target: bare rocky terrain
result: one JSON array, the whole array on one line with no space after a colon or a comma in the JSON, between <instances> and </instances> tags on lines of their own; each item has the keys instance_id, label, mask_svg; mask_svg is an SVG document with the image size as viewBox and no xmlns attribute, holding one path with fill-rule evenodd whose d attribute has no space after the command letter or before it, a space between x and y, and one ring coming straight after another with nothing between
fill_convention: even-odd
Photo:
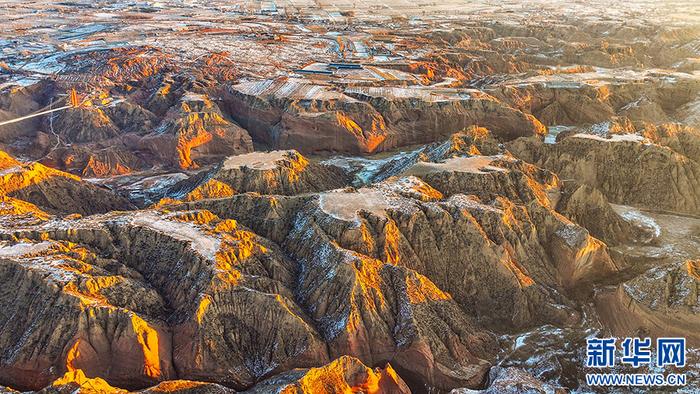
<instances>
[{"instance_id":1,"label":"bare rocky terrain","mask_svg":"<svg viewBox=\"0 0 700 394\"><path fill-rule=\"evenodd\" d=\"M700 391L700 24L700 7L693 1L566 2L557 0L490 2L444 1L331 2L289 1L1 2L3 25L0 29L0 325L0 391L48 393L522 393L638 392L633 390L593 388L585 385L585 345L587 337L680 336L688 340L687 384L676 393Z\"/></svg>"}]
</instances>

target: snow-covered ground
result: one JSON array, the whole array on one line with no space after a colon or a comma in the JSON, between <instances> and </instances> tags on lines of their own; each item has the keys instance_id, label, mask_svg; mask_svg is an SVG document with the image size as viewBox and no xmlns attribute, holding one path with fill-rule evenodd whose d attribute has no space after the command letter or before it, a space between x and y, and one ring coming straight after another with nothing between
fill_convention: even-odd
<instances>
[{"instance_id":1,"label":"snow-covered ground","mask_svg":"<svg viewBox=\"0 0 700 394\"><path fill-rule=\"evenodd\" d=\"M635 134L614 134L609 136L609 138L605 138L594 134L589 134L579 133L571 136L577 138L591 139L599 141L608 142L645 142L645 137Z\"/></svg>"},{"instance_id":2,"label":"snow-covered ground","mask_svg":"<svg viewBox=\"0 0 700 394\"><path fill-rule=\"evenodd\" d=\"M138 226L143 226L161 232L170 236L184 241L191 242L192 248L203 256L213 260L220 246L220 239L207 235L202 232L195 226L189 223L168 220L160 215L153 212L143 212L131 218L131 224Z\"/></svg>"},{"instance_id":3,"label":"snow-covered ground","mask_svg":"<svg viewBox=\"0 0 700 394\"><path fill-rule=\"evenodd\" d=\"M320 194L319 201L321 209L332 216L342 220L353 221L357 219L357 212L362 209L372 212L378 215L384 215L384 210L391 206L385 194L377 190L367 189L363 188L355 192L333 191Z\"/></svg>"},{"instance_id":4,"label":"snow-covered ground","mask_svg":"<svg viewBox=\"0 0 700 394\"><path fill-rule=\"evenodd\" d=\"M281 151L262 152L255 152L239 155L231 156L226 159L223 164L223 169L228 170L246 167L258 170L271 170L277 167L277 163L286 159L289 151Z\"/></svg>"},{"instance_id":5,"label":"snow-covered ground","mask_svg":"<svg viewBox=\"0 0 700 394\"><path fill-rule=\"evenodd\" d=\"M38 243L22 242L11 245L0 245L0 258L7 258L18 257L40 253L46 250L50 247L52 243L47 241Z\"/></svg>"},{"instance_id":6,"label":"snow-covered ground","mask_svg":"<svg viewBox=\"0 0 700 394\"><path fill-rule=\"evenodd\" d=\"M441 163L423 162L418 163L408 171L415 175L420 175L432 172L443 171L468 172L470 173L483 174L490 172L507 172L507 169L491 165L496 160L506 159L507 157L500 155L494 156L483 156L457 157L448 159Z\"/></svg>"}]
</instances>

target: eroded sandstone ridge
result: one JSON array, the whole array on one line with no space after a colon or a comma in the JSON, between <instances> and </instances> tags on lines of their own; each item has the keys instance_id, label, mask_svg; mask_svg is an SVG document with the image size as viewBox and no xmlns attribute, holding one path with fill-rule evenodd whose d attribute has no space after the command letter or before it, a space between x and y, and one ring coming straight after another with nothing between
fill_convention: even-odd
<instances>
[{"instance_id":1,"label":"eroded sandstone ridge","mask_svg":"<svg viewBox=\"0 0 700 394\"><path fill-rule=\"evenodd\" d=\"M677 130L678 134L685 135L690 140L680 149L688 149L689 152L674 150L672 146L663 144L651 144L642 136L634 134L614 134L608 139L588 134L576 134L567 138L556 144L544 144L540 141L522 139L509 144L508 148L517 156L555 172L566 178L572 179L600 190L610 202L629 205L693 214L700 211L699 190L700 165L697 157L692 150L700 142L700 138L695 131Z\"/></svg>"},{"instance_id":2,"label":"eroded sandstone ridge","mask_svg":"<svg viewBox=\"0 0 700 394\"><path fill-rule=\"evenodd\" d=\"M478 124L491 128L500 138L509 139L525 135L544 134L545 127L533 117L503 104L493 97L478 91L469 91L466 97L463 92L446 90L439 95L427 91L397 87L367 88L349 88L340 93L300 80L271 80L256 82L244 83L230 87L224 98L229 110L238 121L258 139L274 147L291 148L301 147L305 152L330 151L340 151L350 153L370 153L412 144L431 142L442 138L469 125ZM315 102L312 106L303 105L309 101Z\"/></svg>"},{"instance_id":3,"label":"eroded sandstone ridge","mask_svg":"<svg viewBox=\"0 0 700 394\"><path fill-rule=\"evenodd\" d=\"M78 177L43 165L39 163L21 163L0 150L0 195L5 199L12 199L21 200L27 203L31 203L51 212L86 214L102 213L114 210L124 210L132 207L128 200L118 196L112 192L83 181Z\"/></svg>"},{"instance_id":4,"label":"eroded sandstone ridge","mask_svg":"<svg viewBox=\"0 0 700 394\"><path fill-rule=\"evenodd\" d=\"M418 161L402 173L371 186L314 192L331 188L340 168L311 163L297 152L243 155L225 159L213 176L193 175L200 184L215 180L240 190L240 194L193 196L191 191L179 200L168 197L155 209L35 223L4 231L2 278L19 285L20 294L5 294L7 319L2 379L19 388L40 388L65 375L99 377L112 386L132 389L175 378L213 382L240 390L254 386L256 382L290 369L315 367L347 354L368 365L387 363L414 385L420 382L446 390L458 387L481 387L499 349L495 337L478 326L504 332L546 322L564 325L576 324L580 318L566 290L617 270L603 243L555 211L559 185L557 176L502 153L493 156L469 155L487 147L491 138L487 130L469 129L438 146L433 161ZM305 179L322 180L326 170L330 185L306 184ZM274 186L274 179L284 180L278 189L255 190L256 185ZM37 303L13 303L14 297L30 297L30 291ZM291 196L259 195L281 191ZM461 275L448 275L450 267Z\"/></svg>"},{"instance_id":5,"label":"eroded sandstone ridge","mask_svg":"<svg viewBox=\"0 0 700 394\"><path fill-rule=\"evenodd\" d=\"M488 129L470 127L444 141L375 162L338 159L315 163L294 151L247 154L229 157L213 168L175 184L158 204L149 209L49 220L50 215L17 198L6 197L8 228L2 231L0 278L16 287L1 298L5 322L1 380L18 389L39 389L52 383L57 391L72 384L106 385L127 390L207 386L206 390L269 390L273 387L312 393L318 385L372 387L379 391L399 392L424 385L441 389L496 387L500 379L520 379L522 384L541 384L515 370L500 378L492 368L501 347L494 333L509 334L549 324L574 331L587 321L580 304L591 286L638 273L649 258L629 255L616 245L658 241L659 234L609 202L597 188L564 182L554 173L517 158L498 144ZM669 271L665 293L673 311L659 311L654 293L633 290L645 287L642 276L595 296L598 313L616 332L625 333L647 323L663 331L686 335L696 323L695 300L683 289L697 285L696 262L689 260L679 269ZM589 225L612 249L580 225ZM391 365L375 372L362 365ZM24 167L7 155L5 165ZM517 148L530 140L519 140L508 146ZM567 139L587 141L591 138L573 136ZM16 304L17 298L35 301ZM671 321L660 313L673 313Z\"/></svg>"},{"instance_id":6,"label":"eroded sandstone ridge","mask_svg":"<svg viewBox=\"0 0 700 394\"><path fill-rule=\"evenodd\" d=\"M229 157L212 170L204 171L191 178L182 181L172 186L166 193L167 197L189 200L228 197L236 193L254 192L264 194L291 195L329 190L343 187L349 184L350 180L347 174L340 169L333 166L319 164L311 162L296 150L284 151L257 152Z\"/></svg>"}]
</instances>

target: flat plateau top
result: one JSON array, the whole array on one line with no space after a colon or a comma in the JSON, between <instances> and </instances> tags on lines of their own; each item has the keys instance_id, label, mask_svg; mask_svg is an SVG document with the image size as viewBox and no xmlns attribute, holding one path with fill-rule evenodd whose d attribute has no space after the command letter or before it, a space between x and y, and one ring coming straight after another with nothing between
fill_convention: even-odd
<instances>
[{"instance_id":1,"label":"flat plateau top","mask_svg":"<svg viewBox=\"0 0 700 394\"><path fill-rule=\"evenodd\" d=\"M231 156L224 161L223 168L228 170L241 168L243 167L247 167L258 170L269 170L277 167L277 162L286 159L287 154L292 151L279 150L266 152L254 152L241 155Z\"/></svg>"}]
</instances>

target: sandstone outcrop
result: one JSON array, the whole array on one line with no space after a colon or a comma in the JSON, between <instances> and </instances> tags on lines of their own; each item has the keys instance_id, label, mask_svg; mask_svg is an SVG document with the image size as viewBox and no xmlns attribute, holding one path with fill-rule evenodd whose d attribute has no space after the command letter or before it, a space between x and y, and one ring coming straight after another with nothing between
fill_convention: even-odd
<instances>
[{"instance_id":1,"label":"sandstone outcrop","mask_svg":"<svg viewBox=\"0 0 700 394\"><path fill-rule=\"evenodd\" d=\"M472 126L451 135L446 141L429 144L407 153L396 154L383 159L371 159L356 157L338 156L325 160L322 164L339 167L352 177L352 185L361 186L380 182L392 176L400 175L413 166L422 161L437 162L454 157L469 155L495 155L502 152L498 142L487 128Z\"/></svg>"},{"instance_id":2,"label":"sandstone outcrop","mask_svg":"<svg viewBox=\"0 0 700 394\"><path fill-rule=\"evenodd\" d=\"M23 241L3 247L2 277L11 278L26 291L41 291L44 296L35 304L7 305L5 312L11 315L32 316L28 320L15 318L4 341L14 341L14 333L25 332L26 340L2 347L16 355L5 360L3 379L18 387L40 388L64 371L82 370L88 376L100 376L116 387L135 388L176 377L203 378L241 388L248 387L263 376L291 368L317 365L328 360L325 346L303 312L293 301L294 266L269 243L249 232L238 228L235 221L222 221L207 212L180 213L167 218L155 213L144 212L136 215L110 215L74 221L69 229L46 227L7 235L13 239L32 238L35 242ZM56 331L30 329L39 320L55 322ZM265 340L257 328L266 321L272 325ZM92 249L109 258L97 257ZM169 261L182 261L174 268ZM249 305L264 306L250 310ZM35 350L42 343L41 354ZM230 335L213 334L224 331ZM3 303L13 303L9 297ZM47 304L44 299L56 300Z\"/></svg>"},{"instance_id":3,"label":"sandstone outcrop","mask_svg":"<svg viewBox=\"0 0 700 394\"><path fill-rule=\"evenodd\" d=\"M285 151L257 152L228 157L221 163L211 170L203 172L191 178L175 184L166 193L167 197L189 200L194 200L204 198L219 198L228 197L236 193L254 192L264 194L292 195L322 191L344 187L350 183L346 173L335 167L311 162L295 150Z\"/></svg>"},{"instance_id":4,"label":"sandstone outcrop","mask_svg":"<svg viewBox=\"0 0 700 394\"><path fill-rule=\"evenodd\" d=\"M82 371L87 377L98 376L113 386L131 389L175 378L219 382L238 389L248 388L264 378L293 368L316 366L347 353L373 364L390 361L411 378L444 388L481 385L495 351L495 338L477 330L453 300L425 277L405 267L399 267L327 245L314 253L326 253L324 257L290 260L274 244L242 228L234 220L221 220L207 211L179 211L169 214L148 211L135 214L112 214L74 220L69 229L48 225L5 233L6 242L0 250L2 279L17 284L20 293L8 292L2 300L5 321L10 322L0 339L9 353L4 355L1 379L15 387L39 389L66 372ZM16 296L24 298L27 291L42 294L34 303L12 303ZM37 325L38 321L55 323Z\"/></svg>"},{"instance_id":5,"label":"sandstone outcrop","mask_svg":"<svg viewBox=\"0 0 700 394\"><path fill-rule=\"evenodd\" d=\"M70 147L58 146L52 149L45 157L41 159L41 163L49 167L62 169L72 174L87 178L103 178L112 176L125 175L144 167L147 163L144 159L131 152L127 145L117 140L111 140L79 145L73 143Z\"/></svg>"},{"instance_id":6,"label":"sandstone outcrop","mask_svg":"<svg viewBox=\"0 0 700 394\"><path fill-rule=\"evenodd\" d=\"M590 236L587 231L553 211L559 182L555 175L512 158L475 156L449 159L443 163L420 162L408 172L417 172L425 181L412 176L390 179L375 186L354 191L331 191L312 197L287 198L269 197L262 199L244 195L235 196L229 199L213 200L184 204L185 208L203 207L221 215L234 217L288 249L292 255L305 258L323 247L314 243L322 239L349 250L384 262L409 267L432 279L440 288L446 290L471 314L479 317L482 323L496 327L523 327L534 323L534 313L562 324L576 319L574 311L565 307L568 302L562 294L549 291L553 287L565 288L616 270L603 243ZM502 294L506 282L511 293L500 298L489 292L490 287ZM447 267L460 267L461 276L449 275ZM512 312L494 316L493 310ZM297 232L314 230L307 236ZM478 194L470 198L461 192ZM475 286L490 282L493 286Z\"/></svg>"},{"instance_id":7,"label":"sandstone outcrop","mask_svg":"<svg viewBox=\"0 0 700 394\"><path fill-rule=\"evenodd\" d=\"M81 369L74 371L70 371L60 378L55 380L51 385L37 392L44 394L57 394L80 393L86 394L93 393L104 393L127 394L128 391L109 385L104 379L87 377Z\"/></svg>"},{"instance_id":8,"label":"sandstone outcrop","mask_svg":"<svg viewBox=\"0 0 700 394\"><path fill-rule=\"evenodd\" d=\"M84 107L80 108L70 108L64 111L60 112L56 119L51 122L54 129L58 131L58 135L65 139L66 143L79 143L94 142L112 139L119 135L119 130L101 108L97 107Z\"/></svg>"},{"instance_id":9,"label":"sandstone outcrop","mask_svg":"<svg viewBox=\"0 0 700 394\"><path fill-rule=\"evenodd\" d=\"M25 87L20 87L8 91L0 92L0 121L12 120L20 114L28 113L42 109L43 105L43 92L50 88L50 83L44 82ZM7 145L27 137L27 130L35 130L41 128L41 118L32 118L19 122L5 125L0 128L0 144Z\"/></svg>"},{"instance_id":10,"label":"sandstone outcrop","mask_svg":"<svg viewBox=\"0 0 700 394\"><path fill-rule=\"evenodd\" d=\"M614 288L601 291L595 296L595 305L602 319L606 321L612 333L616 335L627 335L623 333L634 333L641 336L662 337L685 337L690 348L698 346L700 339L696 328L700 322L700 307L698 295L700 288L700 263L696 260L689 260L680 264L674 263L667 267L655 268Z\"/></svg>"},{"instance_id":11,"label":"sandstone outcrop","mask_svg":"<svg viewBox=\"0 0 700 394\"><path fill-rule=\"evenodd\" d=\"M402 88L349 88L342 92L337 92L299 80L288 79L244 83L231 86L222 98L227 112L250 133L253 139L274 148L296 148L305 153L329 151L356 154L378 152L409 144L433 142L471 125L480 125L491 129L496 137L506 140L517 137L544 133L544 126L533 117L514 109L492 97L476 91L470 92L468 97L461 97L452 91L438 97Z\"/></svg>"},{"instance_id":12,"label":"sandstone outcrop","mask_svg":"<svg viewBox=\"0 0 700 394\"><path fill-rule=\"evenodd\" d=\"M489 374L490 383L488 388L484 390L456 389L452 390L449 394L517 394L521 393L544 394L552 393L557 394L563 394L567 392L566 389L545 383L533 377L529 374L521 369L510 367L505 368L499 367L494 367Z\"/></svg>"},{"instance_id":13,"label":"sandstone outcrop","mask_svg":"<svg viewBox=\"0 0 700 394\"><path fill-rule=\"evenodd\" d=\"M280 392L294 394L330 393L349 392L407 394L412 393L408 387L389 364L384 368L371 369L365 366L356 358L344 356L324 366L307 370L294 370L260 383L245 393L252 394L261 394L271 392Z\"/></svg>"},{"instance_id":14,"label":"sandstone outcrop","mask_svg":"<svg viewBox=\"0 0 700 394\"><path fill-rule=\"evenodd\" d=\"M580 126L609 123L616 118L624 119L628 127L642 128L647 124L664 124L673 119L685 119L693 116L694 110L692 105L700 89L700 80L687 74L669 72L656 80L651 72L632 73L618 72L611 70L603 70L591 72L540 75L489 88L489 93L526 113L533 115L545 125L573 125ZM685 106L685 110L679 113L678 109Z\"/></svg>"},{"instance_id":15,"label":"sandstone outcrop","mask_svg":"<svg viewBox=\"0 0 700 394\"><path fill-rule=\"evenodd\" d=\"M676 123L669 123L671 124L648 125L641 131L644 137L657 144L668 147L673 151L687 157L696 162L700 162L700 129Z\"/></svg>"},{"instance_id":16,"label":"sandstone outcrop","mask_svg":"<svg viewBox=\"0 0 700 394\"><path fill-rule=\"evenodd\" d=\"M576 223L584 227L594 236L602 240L610 246L647 239L649 235L645 234L644 230L625 220L615 212L603 194L597 189L588 185L581 185L572 183L564 188L566 190L556 206L557 211Z\"/></svg>"},{"instance_id":17,"label":"sandstone outcrop","mask_svg":"<svg viewBox=\"0 0 700 394\"><path fill-rule=\"evenodd\" d=\"M68 243L48 241L34 242L22 241L2 247L1 277L17 284L16 292L4 292L2 298L5 327L1 340L4 348L1 379L15 387L39 389L66 372L84 369L91 376L102 376L113 382L129 387L150 383L174 374L169 355L171 346L164 324L157 320L164 308L163 301L152 289L127 276L113 276L98 263L108 264L84 248L72 246ZM14 297L30 297L34 302L14 303ZM83 260L96 261L94 266ZM136 298L125 298L130 293ZM146 313L153 316L145 318Z\"/></svg>"},{"instance_id":18,"label":"sandstone outcrop","mask_svg":"<svg viewBox=\"0 0 700 394\"><path fill-rule=\"evenodd\" d=\"M253 148L251 139L247 132L235 124L225 119L217 105L204 95L188 92L180 98L179 105L172 106L153 133L147 135L139 142L139 146L149 151L162 162L185 169L197 168L202 164L210 164L223 156L252 152Z\"/></svg>"},{"instance_id":19,"label":"sandstone outcrop","mask_svg":"<svg viewBox=\"0 0 700 394\"><path fill-rule=\"evenodd\" d=\"M39 163L20 163L3 152L0 152L0 194L3 198L12 197L34 204L52 213L72 213L87 214L107 212L113 210L126 210L132 207L128 201L107 190L83 181L78 177L43 165Z\"/></svg>"},{"instance_id":20,"label":"sandstone outcrop","mask_svg":"<svg viewBox=\"0 0 700 394\"><path fill-rule=\"evenodd\" d=\"M645 143L640 135L614 135L608 139L589 135L577 134L554 144L546 144L534 139L520 139L508 144L508 149L519 158L554 172L564 179L572 179L600 190L610 202L685 213L696 213L700 207L700 164L694 160L667 147Z\"/></svg>"},{"instance_id":21,"label":"sandstone outcrop","mask_svg":"<svg viewBox=\"0 0 700 394\"><path fill-rule=\"evenodd\" d=\"M50 215L43 211L33 204L20 200L2 195L0 195L0 225L5 228L19 227L25 225L36 225L49 219Z\"/></svg>"}]
</instances>

